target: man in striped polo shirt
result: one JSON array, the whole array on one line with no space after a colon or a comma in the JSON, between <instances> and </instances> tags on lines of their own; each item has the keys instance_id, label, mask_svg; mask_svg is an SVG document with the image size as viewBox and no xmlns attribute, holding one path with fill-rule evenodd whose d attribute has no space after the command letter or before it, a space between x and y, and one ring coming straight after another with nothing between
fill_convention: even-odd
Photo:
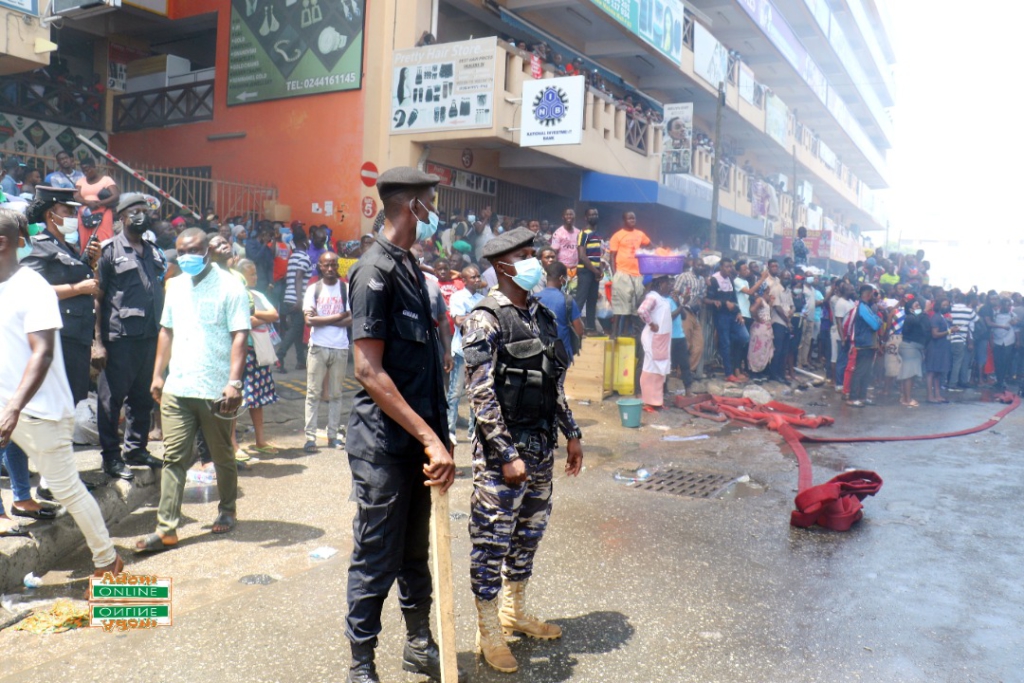
<instances>
[{"instance_id":1,"label":"man in striped polo shirt","mask_svg":"<svg viewBox=\"0 0 1024 683\"><path fill-rule=\"evenodd\" d=\"M950 334L952 361L951 371L948 381L948 390L952 392L960 392L969 386L971 370L971 360L967 352L977 315L975 311L965 303L965 296L958 291L953 294L954 303L951 308L952 326L956 331Z\"/></svg>"},{"instance_id":2,"label":"man in striped polo shirt","mask_svg":"<svg viewBox=\"0 0 1024 683\"><path fill-rule=\"evenodd\" d=\"M302 303L307 285L312 273L312 266L308 253L309 242L301 226L296 226L292 235L295 247L288 260L282 308L280 312L284 329L283 338L277 350L277 370L282 373L286 372L285 362L288 350L294 345L298 370L305 370L307 350L303 340L303 334L305 325L302 308Z\"/></svg>"},{"instance_id":3,"label":"man in striped polo shirt","mask_svg":"<svg viewBox=\"0 0 1024 683\"><path fill-rule=\"evenodd\" d=\"M576 302L579 309L584 315L586 334L596 333L596 310L599 292L599 286L603 276L602 263L602 241L597 229L599 214L598 209L592 207L587 210L585 215L586 225L578 236L578 260Z\"/></svg>"}]
</instances>

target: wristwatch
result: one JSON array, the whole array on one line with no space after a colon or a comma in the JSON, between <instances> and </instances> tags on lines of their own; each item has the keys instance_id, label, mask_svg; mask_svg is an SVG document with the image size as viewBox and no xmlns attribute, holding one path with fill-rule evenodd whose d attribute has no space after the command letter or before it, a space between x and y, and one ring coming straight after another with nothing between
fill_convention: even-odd
<instances>
[{"instance_id":1,"label":"wristwatch","mask_svg":"<svg viewBox=\"0 0 1024 683\"><path fill-rule=\"evenodd\" d=\"M578 439L582 439L582 432L578 427L574 429L566 432L565 435L567 440Z\"/></svg>"},{"instance_id":2,"label":"wristwatch","mask_svg":"<svg viewBox=\"0 0 1024 683\"><path fill-rule=\"evenodd\" d=\"M243 380L229 380L228 385L240 391L243 387Z\"/></svg>"}]
</instances>

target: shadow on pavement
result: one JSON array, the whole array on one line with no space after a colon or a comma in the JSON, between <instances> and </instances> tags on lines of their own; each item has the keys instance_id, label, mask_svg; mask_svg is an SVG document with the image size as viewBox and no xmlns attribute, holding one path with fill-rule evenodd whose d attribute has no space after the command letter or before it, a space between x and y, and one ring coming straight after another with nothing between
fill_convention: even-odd
<instances>
[{"instance_id":1,"label":"shadow on pavement","mask_svg":"<svg viewBox=\"0 0 1024 683\"><path fill-rule=\"evenodd\" d=\"M577 617L549 620L563 628L563 637L556 641L543 641L524 638L511 642L510 647L519 664L518 676L533 683L558 683L571 680L578 662L576 655L609 653L625 646L635 633L635 629L622 613L610 611L599 611ZM474 682L489 682L508 681L509 677L490 668L481 657L474 655L462 655L459 662L467 671Z\"/></svg>"}]
</instances>

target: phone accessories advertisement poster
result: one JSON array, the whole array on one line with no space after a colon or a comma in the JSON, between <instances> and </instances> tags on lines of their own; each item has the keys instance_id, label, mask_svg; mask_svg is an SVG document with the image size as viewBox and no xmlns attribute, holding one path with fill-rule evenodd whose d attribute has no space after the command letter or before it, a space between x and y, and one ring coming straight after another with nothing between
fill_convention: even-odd
<instances>
[{"instance_id":1,"label":"phone accessories advertisement poster","mask_svg":"<svg viewBox=\"0 0 1024 683\"><path fill-rule=\"evenodd\" d=\"M585 80L583 76L566 77L526 81L523 86L520 133L520 147L526 147L577 144L581 143L585 102Z\"/></svg>"},{"instance_id":2,"label":"phone accessories advertisement poster","mask_svg":"<svg viewBox=\"0 0 1024 683\"><path fill-rule=\"evenodd\" d=\"M681 0L591 0L597 7L678 65L682 63L683 45L684 4Z\"/></svg>"},{"instance_id":3,"label":"phone accessories advertisement poster","mask_svg":"<svg viewBox=\"0 0 1024 683\"><path fill-rule=\"evenodd\" d=\"M495 84L495 56L497 48L497 37L479 39L395 51L391 92L391 134L467 129L490 128L493 124L493 96Z\"/></svg>"},{"instance_id":4,"label":"phone accessories advertisement poster","mask_svg":"<svg viewBox=\"0 0 1024 683\"><path fill-rule=\"evenodd\" d=\"M363 27L366 0L232 0L228 85L228 106L337 91L356 90L361 87Z\"/></svg>"},{"instance_id":5,"label":"phone accessories advertisement poster","mask_svg":"<svg viewBox=\"0 0 1024 683\"><path fill-rule=\"evenodd\" d=\"M693 103L674 103L664 105L664 112L665 128L663 140L662 173L667 175L672 174L685 174L691 172L693 123Z\"/></svg>"}]
</instances>

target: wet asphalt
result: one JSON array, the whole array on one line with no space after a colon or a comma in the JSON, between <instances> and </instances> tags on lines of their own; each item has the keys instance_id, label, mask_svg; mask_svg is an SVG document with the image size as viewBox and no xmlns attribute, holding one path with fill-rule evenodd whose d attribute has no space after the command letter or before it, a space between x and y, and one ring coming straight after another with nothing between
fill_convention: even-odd
<instances>
[{"instance_id":1,"label":"wet asphalt","mask_svg":"<svg viewBox=\"0 0 1024 683\"><path fill-rule=\"evenodd\" d=\"M1024 593L1020 579L1023 545L1018 509L1024 471L1019 443L1024 430L1024 408L984 433L942 441L809 446L817 484L850 467L876 470L886 482L878 495L865 501L865 518L848 533L790 528L788 521L797 480L796 458L778 436L761 429L692 418L678 409L645 416L641 429L624 429L611 398L600 405L572 405L585 433L585 471L576 479L563 475L564 450L556 462L554 510L537 558L530 596L532 611L563 626L564 639L554 642L515 641L511 647L522 668L513 676L491 671L472 654L475 616L468 580L468 478L459 478L451 492L458 656L473 681L634 682L1023 681ZM342 450L301 453L302 393L284 386L280 403L266 412L272 439L289 449L253 464L242 473L238 528L217 538L208 531L217 509L215 487L188 486L180 548L156 556L134 557L129 545L154 527L155 507L142 508L112 531L133 572L174 577L173 627L117 635L88 629L46 636L0 631L0 681L344 681L348 659L344 630L346 576L353 510L346 456ZM775 397L836 418L834 434L923 434L965 428L983 422L1001 408L968 391L953 405L904 409L891 400L860 410L843 406L827 387ZM670 468L731 479L748 476L747 495L699 498L649 491L616 479L639 468L663 475ZM403 631L395 597L386 604L377 664L383 681L423 681L400 670ZM81 550L45 575L46 585L24 600L81 595L89 559ZM339 550L329 561L312 559L309 552L324 545ZM469 445L457 446L456 463L468 473ZM295 372L279 378L302 389ZM706 434L707 440L665 441Z\"/></svg>"}]
</instances>

